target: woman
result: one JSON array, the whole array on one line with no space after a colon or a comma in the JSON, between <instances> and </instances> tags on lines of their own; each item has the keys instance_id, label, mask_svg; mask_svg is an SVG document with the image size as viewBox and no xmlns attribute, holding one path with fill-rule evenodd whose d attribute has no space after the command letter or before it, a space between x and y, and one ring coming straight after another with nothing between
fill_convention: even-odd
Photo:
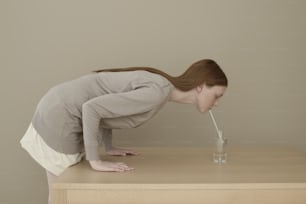
<instances>
[{"instance_id":1,"label":"woman","mask_svg":"<svg viewBox=\"0 0 306 204\"><path fill-rule=\"evenodd\" d=\"M115 162L101 161L99 154L99 144L103 143L107 155L133 155L138 154L131 150L117 148L112 146L112 129L121 128L134 128L146 122L154 116L163 106L168 101L195 105L202 114L217 104L218 100L224 93L228 84L226 76L219 66L213 60L205 59L192 64L181 76L173 77L157 69L145 67L136 67L98 70L93 73L74 80L63 83L50 89L39 103L33 117L32 122L21 142L23 148L27 150L34 159L47 170L49 189L52 181L68 167L79 162L85 153L87 159L94 170L120 172L131 170L132 168L121 162Z\"/></svg>"}]
</instances>

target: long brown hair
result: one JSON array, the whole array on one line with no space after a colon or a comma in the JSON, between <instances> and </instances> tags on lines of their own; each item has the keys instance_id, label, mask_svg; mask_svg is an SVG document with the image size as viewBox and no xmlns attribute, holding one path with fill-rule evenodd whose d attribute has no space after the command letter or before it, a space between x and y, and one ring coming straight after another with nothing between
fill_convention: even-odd
<instances>
[{"instance_id":1,"label":"long brown hair","mask_svg":"<svg viewBox=\"0 0 306 204\"><path fill-rule=\"evenodd\" d=\"M194 63L182 74L178 76L174 77L158 69L149 67L138 67L118 68L104 69L93 71L96 72L114 72L131 71L142 70L161 75L166 78L178 89L182 91L188 91L192 89L205 83L208 86L213 86L217 85L224 86L228 87L228 81L226 75L215 61L210 59L204 59Z\"/></svg>"}]
</instances>

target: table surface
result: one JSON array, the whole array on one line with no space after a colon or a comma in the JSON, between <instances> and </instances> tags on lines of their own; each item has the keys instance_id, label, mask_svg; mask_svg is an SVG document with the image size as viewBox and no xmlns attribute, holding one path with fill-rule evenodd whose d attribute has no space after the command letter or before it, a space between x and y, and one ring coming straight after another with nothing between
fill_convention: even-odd
<instances>
[{"instance_id":1,"label":"table surface","mask_svg":"<svg viewBox=\"0 0 306 204\"><path fill-rule=\"evenodd\" d=\"M131 171L121 173L107 172L98 172L91 169L87 161L83 161L76 165L71 167L64 172L53 185L53 189L71 188L85 189L106 188L129 188L133 187L146 188L172 188L179 188L234 189L241 189L256 188L260 189L281 188L306 188L306 157L305 153L289 147L228 147L226 150L228 157L226 164L215 164L212 160L213 148L183 147L146 147L144 148L133 148L141 154L139 155L122 157L106 156L102 154L102 159L110 161L119 161L124 162L135 169Z\"/></svg>"}]
</instances>

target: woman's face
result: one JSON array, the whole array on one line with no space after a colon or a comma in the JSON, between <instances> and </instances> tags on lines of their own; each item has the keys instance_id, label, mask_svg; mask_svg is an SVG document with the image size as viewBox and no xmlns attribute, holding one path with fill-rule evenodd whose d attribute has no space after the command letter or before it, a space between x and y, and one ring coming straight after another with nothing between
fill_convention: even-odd
<instances>
[{"instance_id":1,"label":"woman's face","mask_svg":"<svg viewBox=\"0 0 306 204\"><path fill-rule=\"evenodd\" d=\"M223 96L227 88L228 87L216 85L211 87L205 85L205 84L196 88L197 98L196 105L198 110L203 113L213 108L213 107L218 105L218 103L219 99Z\"/></svg>"}]
</instances>

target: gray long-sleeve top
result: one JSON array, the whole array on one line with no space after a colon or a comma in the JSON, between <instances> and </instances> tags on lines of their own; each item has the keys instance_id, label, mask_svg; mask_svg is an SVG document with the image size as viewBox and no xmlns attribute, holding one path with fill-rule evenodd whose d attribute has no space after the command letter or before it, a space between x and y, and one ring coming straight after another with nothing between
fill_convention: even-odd
<instances>
[{"instance_id":1,"label":"gray long-sleeve top","mask_svg":"<svg viewBox=\"0 0 306 204\"><path fill-rule=\"evenodd\" d=\"M128 72L102 72L89 74L77 79L60 84L50 89L40 101L34 114L32 121L34 127L44 140L48 146L59 152L67 154L72 154L81 152L85 146L86 160L99 160L99 144L101 140L101 135L106 149L112 148L112 129L131 128L136 127L144 123L150 119L158 112L168 99L173 86L167 79L159 75L144 71L130 71Z\"/></svg>"}]
</instances>

